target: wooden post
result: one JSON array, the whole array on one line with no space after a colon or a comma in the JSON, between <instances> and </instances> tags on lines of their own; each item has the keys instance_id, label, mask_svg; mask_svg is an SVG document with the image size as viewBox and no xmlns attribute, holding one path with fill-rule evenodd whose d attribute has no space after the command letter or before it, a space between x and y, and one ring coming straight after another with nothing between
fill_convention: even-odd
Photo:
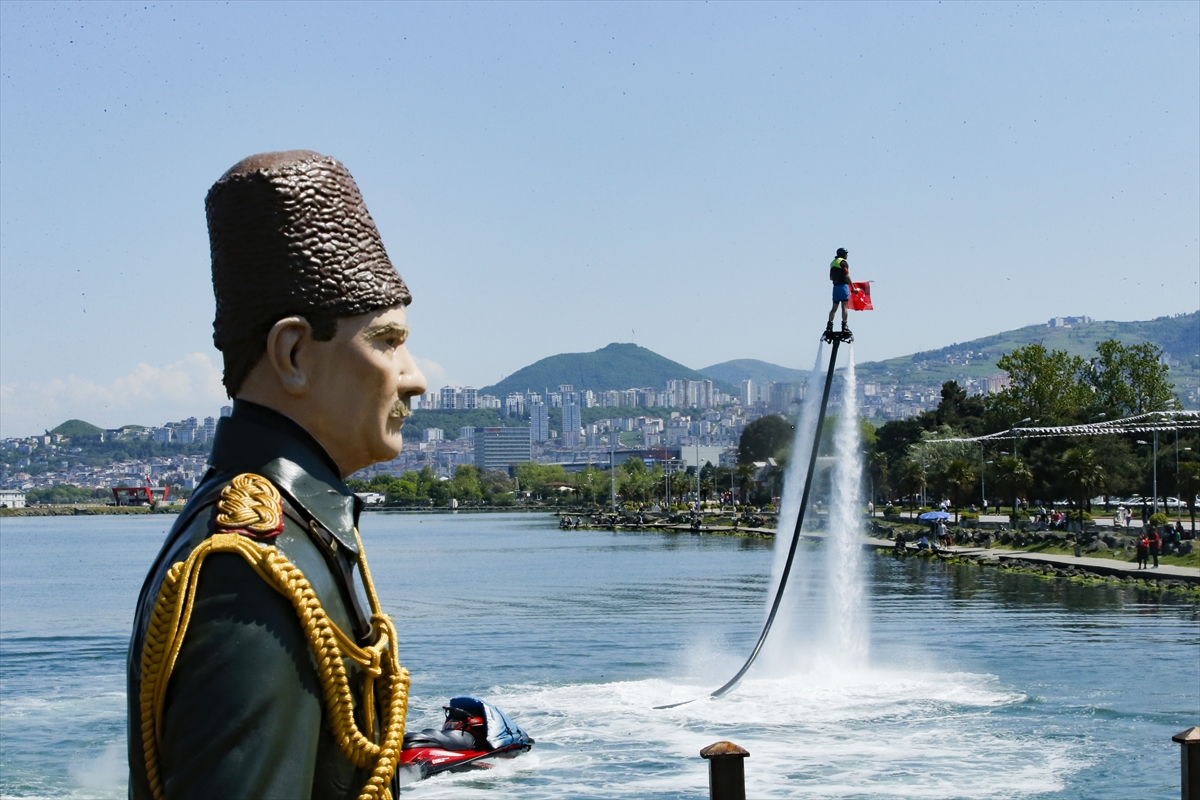
<instances>
[{"instance_id":1,"label":"wooden post","mask_svg":"<svg viewBox=\"0 0 1200 800\"><path fill-rule=\"evenodd\" d=\"M1195 726L1172 737L1173 741L1180 743L1181 747L1181 800L1200 800L1200 726Z\"/></svg>"},{"instance_id":2,"label":"wooden post","mask_svg":"<svg viewBox=\"0 0 1200 800\"><path fill-rule=\"evenodd\" d=\"M700 755L710 763L710 800L745 800L744 759L750 756L748 751L728 741L720 741L701 750Z\"/></svg>"}]
</instances>

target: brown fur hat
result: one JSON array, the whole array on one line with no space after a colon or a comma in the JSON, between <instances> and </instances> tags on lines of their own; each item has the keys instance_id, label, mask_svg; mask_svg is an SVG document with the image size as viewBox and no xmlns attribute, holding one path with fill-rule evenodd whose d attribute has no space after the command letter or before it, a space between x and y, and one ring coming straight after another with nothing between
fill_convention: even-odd
<instances>
[{"instance_id":1,"label":"brown fur hat","mask_svg":"<svg viewBox=\"0 0 1200 800\"><path fill-rule=\"evenodd\" d=\"M411 301L410 292L389 259L374 222L349 171L335 159L310 151L260 153L238 162L213 185L206 198L216 310L213 341L219 350L263 333L275 322L288 315L350 316Z\"/></svg>"}]
</instances>

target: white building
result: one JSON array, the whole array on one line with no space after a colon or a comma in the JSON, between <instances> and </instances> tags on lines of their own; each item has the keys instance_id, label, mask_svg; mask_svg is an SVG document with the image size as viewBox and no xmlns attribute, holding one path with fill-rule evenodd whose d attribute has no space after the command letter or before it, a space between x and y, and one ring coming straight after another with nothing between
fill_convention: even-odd
<instances>
[{"instance_id":1,"label":"white building","mask_svg":"<svg viewBox=\"0 0 1200 800\"><path fill-rule=\"evenodd\" d=\"M579 446L581 423L581 410L578 402L569 402L564 404L562 408L563 420L563 429L562 434L563 446L574 449Z\"/></svg>"},{"instance_id":2,"label":"white building","mask_svg":"<svg viewBox=\"0 0 1200 800\"><path fill-rule=\"evenodd\" d=\"M12 489L0 490L0 508L26 508L26 496L24 491Z\"/></svg>"},{"instance_id":3,"label":"white building","mask_svg":"<svg viewBox=\"0 0 1200 800\"><path fill-rule=\"evenodd\" d=\"M544 442L550 439L549 426L548 406L540 402L529 405L531 425L530 437L533 442Z\"/></svg>"}]
</instances>

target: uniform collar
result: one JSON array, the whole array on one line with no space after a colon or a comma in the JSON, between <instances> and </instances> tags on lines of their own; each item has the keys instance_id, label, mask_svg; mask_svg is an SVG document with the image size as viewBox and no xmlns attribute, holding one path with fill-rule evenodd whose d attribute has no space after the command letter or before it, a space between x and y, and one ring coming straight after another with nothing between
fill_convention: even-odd
<instances>
[{"instance_id":1,"label":"uniform collar","mask_svg":"<svg viewBox=\"0 0 1200 800\"><path fill-rule=\"evenodd\" d=\"M342 481L335 463L325 450L304 428L288 417L267 407L244 400L235 400L231 416L222 418L218 424L210 462L215 470L236 474L250 472L262 475L272 481L301 514L313 519L332 533L340 545L357 555L358 549L354 531L363 503Z\"/></svg>"}]
</instances>

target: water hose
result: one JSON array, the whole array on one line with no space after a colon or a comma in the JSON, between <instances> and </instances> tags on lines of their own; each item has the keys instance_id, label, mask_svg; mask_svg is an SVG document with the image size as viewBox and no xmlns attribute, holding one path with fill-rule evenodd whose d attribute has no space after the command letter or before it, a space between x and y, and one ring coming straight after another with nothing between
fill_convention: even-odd
<instances>
[{"instance_id":1,"label":"water hose","mask_svg":"<svg viewBox=\"0 0 1200 800\"><path fill-rule=\"evenodd\" d=\"M771 608L760 636L748 659L738 672L724 685L710 693L708 697L720 697L734 688L744 676L758 656L766 640L781 603L789 576L804 520L808 503L818 456L818 448L823 430L839 345L843 341L853 341L848 331L839 334L827 331L823 338L832 346L807 472L793 535L786 560ZM694 698L686 701L654 707L656 709L668 709L688 704L700 698Z\"/></svg>"}]
</instances>

